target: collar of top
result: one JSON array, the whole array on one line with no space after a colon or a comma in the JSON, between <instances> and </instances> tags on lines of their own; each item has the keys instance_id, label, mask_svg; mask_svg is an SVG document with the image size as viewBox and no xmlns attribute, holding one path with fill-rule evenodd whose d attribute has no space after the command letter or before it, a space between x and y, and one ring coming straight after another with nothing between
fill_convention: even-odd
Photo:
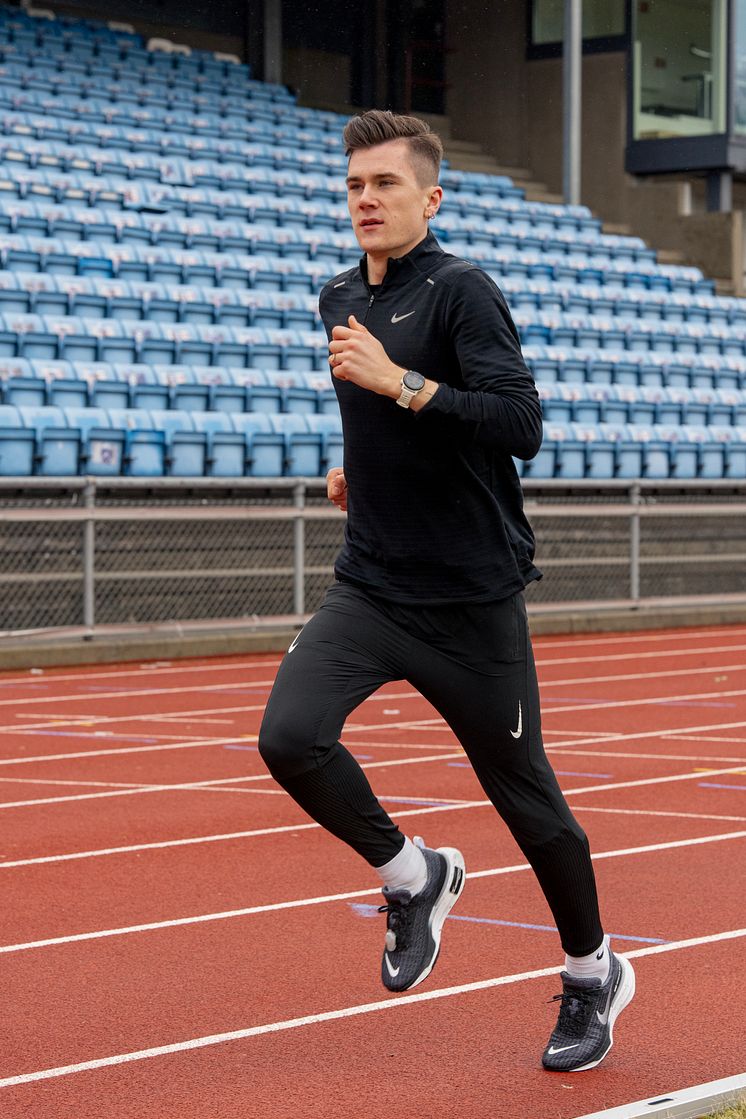
<instances>
[{"instance_id":1,"label":"collar of top","mask_svg":"<svg viewBox=\"0 0 746 1119\"><path fill-rule=\"evenodd\" d=\"M387 270L381 285L389 288L403 284L411 277L412 273L420 273L427 270L428 266L436 256L442 255L443 250L432 232L429 229L426 235L409 253L397 258L388 257ZM367 255L363 254L360 260L360 272L365 285L369 288L367 261Z\"/></svg>"}]
</instances>

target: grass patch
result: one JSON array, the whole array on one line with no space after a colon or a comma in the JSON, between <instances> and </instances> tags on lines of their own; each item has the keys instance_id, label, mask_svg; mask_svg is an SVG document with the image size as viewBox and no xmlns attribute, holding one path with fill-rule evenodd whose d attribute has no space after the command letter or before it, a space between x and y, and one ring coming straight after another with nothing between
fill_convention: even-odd
<instances>
[{"instance_id":1,"label":"grass patch","mask_svg":"<svg viewBox=\"0 0 746 1119\"><path fill-rule=\"evenodd\" d=\"M713 1113L709 1113L705 1119L746 1119L746 1099L738 1103Z\"/></svg>"}]
</instances>

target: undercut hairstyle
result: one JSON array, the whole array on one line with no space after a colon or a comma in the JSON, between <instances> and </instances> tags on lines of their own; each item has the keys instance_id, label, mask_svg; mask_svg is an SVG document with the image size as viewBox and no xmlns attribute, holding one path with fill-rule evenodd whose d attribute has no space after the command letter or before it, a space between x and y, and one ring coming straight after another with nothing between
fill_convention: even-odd
<instances>
[{"instance_id":1,"label":"undercut hairstyle","mask_svg":"<svg viewBox=\"0 0 746 1119\"><path fill-rule=\"evenodd\" d=\"M403 138L407 142L412 163L419 185L424 186L437 185L443 150L443 145L439 137L425 121L413 116L397 114L389 110L370 110L349 120L343 131L343 140L348 158L356 151Z\"/></svg>"}]
</instances>

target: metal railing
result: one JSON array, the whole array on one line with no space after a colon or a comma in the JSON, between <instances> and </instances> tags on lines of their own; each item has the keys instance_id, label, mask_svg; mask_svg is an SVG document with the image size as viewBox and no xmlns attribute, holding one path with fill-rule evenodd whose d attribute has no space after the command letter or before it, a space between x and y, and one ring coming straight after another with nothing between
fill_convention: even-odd
<instances>
[{"instance_id":1,"label":"metal railing","mask_svg":"<svg viewBox=\"0 0 746 1119\"><path fill-rule=\"evenodd\" d=\"M7 640L48 631L91 633L118 626L150 628L177 623L183 629L214 623L260 627L300 620L315 608L332 577L333 561L343 539L344 516L327 502L322 479L108 479L0 478L0 635ZM534 613L571 608L578 611L695 599L719 602L746 601L746 482L555 482L524 481L525 507L537 535L537 562L545 577L528 588L528 604Z\"/></svg>"}]
</instances>

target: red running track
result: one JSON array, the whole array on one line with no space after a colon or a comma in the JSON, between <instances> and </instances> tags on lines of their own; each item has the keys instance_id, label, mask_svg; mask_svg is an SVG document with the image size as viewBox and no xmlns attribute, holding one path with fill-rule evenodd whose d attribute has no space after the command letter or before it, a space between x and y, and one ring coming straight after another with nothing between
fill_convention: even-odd
<instances>
[{"instance_id":1,"label":"red running track","mask_svg":"<svg viewBox=\"0 0 746 1119\"><path fill-rule=\"evenodd\" d=\"M746 626L536 640L547 746L569 801L591 838L606 927L616 949L634 959L639 993L617 1023L614 1048L599 1069L575 1075L545 1073L538 1062L555 1017L561 954L548 909L522 856L485 799L451 733L407 683L389 686L354 713L344 735L387 807L409 833L463 848L468 888L445 928L441 959L429 980L410 994L391 996L378 980L383 933L376 879L357 857L310 822L269 778L256 751L256 735L278 658L265 656L13 673L0 676L0 865L6 902L0 913L4 1021L0 1093L2 1119L319 1119L401 1113L412 1119L564 1119L744 1072L746 1005L733 988L746 963L743 893L746 829Z\"/></svg>"}]
</instances>

